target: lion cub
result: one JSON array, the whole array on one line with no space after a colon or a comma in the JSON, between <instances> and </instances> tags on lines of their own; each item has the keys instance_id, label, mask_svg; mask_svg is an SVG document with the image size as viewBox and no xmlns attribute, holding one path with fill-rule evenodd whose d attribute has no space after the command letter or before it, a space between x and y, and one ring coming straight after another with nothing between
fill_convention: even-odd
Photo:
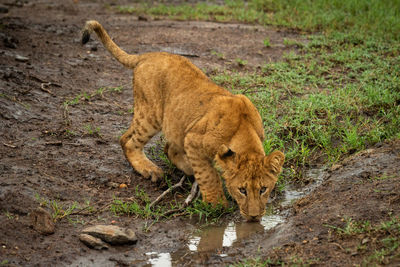
<instances>
[{"instance_id":1,"label":"lion cub","mask_svg":"<svg viewBox=\"0 0 400 267\"><path fill-rule=\"evenodd\" d=\"M229 192L239 205L242 216L249 221L258 221L265 212L265 207L270 193L276 182L284 161L284 154L277 150L266 157L263 148L264 131L261 117L249 99L242 95L234 95L213 83L207 76L187 59L181 56L160 52L132 55L126 53L117 46L98 22L93 20L86 22L82 38L83 45L89 41L90 33L95 32L109 52L124 66L133 70L134 115L129 128L120 139L120 143L127 159L135 170L146 178L156 181L163 176L163 171L148 159L143 151L143 146L157 133L163 130L167 143L165 150L170 161L189 176L193 174L199 185L203 200L207 202L227 204L219 174L214 165L221 171Z\"/></svg>"}]
</instances>

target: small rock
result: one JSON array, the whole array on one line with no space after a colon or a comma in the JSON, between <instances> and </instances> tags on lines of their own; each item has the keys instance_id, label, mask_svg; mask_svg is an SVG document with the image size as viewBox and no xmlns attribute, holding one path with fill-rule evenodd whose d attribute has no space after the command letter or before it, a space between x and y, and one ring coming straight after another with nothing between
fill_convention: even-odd
<instances>
[{"instance_id":1,"label":"small rock","mask_svg":"<svg viewBox=\"0 0 400 267\"><path fill-rule=\"evenodd\" d=\"M108 245L99 238L97 238L91 235L85 234L80 234L79 239L86 245L91 248L98 249L96 250L108 249L109 247Z\"/></svg>"},{"instance_id":2,"label":"small rock","mask_svg":"<svg viewBox=\"0 0 400 267\"><path fill-rule=\"evenodd\" d=\"M21 62L26 62L30 60L28 59L30 58L19 55L16 55L15 58L15 60Z\"/></svg>"},{"instance_id":3,"label":"small rock","mask_svg":"<svg viewBox=\"0 0 400 267\"><path fill-rule=\"evenodd\" d=\"M114 182L108 182L107 185L112 188L119 188L119 184Z\"/></svg>"},{"instance_id":4,"label":"small rock","mask_svg":"<svg viewBox=\"0 0 400 267\"><path fill-rule=\"evenodd\" d=\"M342 165L338 164L333 164L331 168L330 167L330 171L334 171L342 167Z\"/></svg>"},{"instance_id":5,"label":"small rock","mask_svg":"<svg viewBox=\"0 0 400 267\"><path fill-rule=\"evenodd\" d=\"M30 213L29 218L30 216L31 225L34 229L44 235L49 235L54 233L55 229L55 225L50 214L45 210L40 207Z\"/></svg>"},{"instance_id":6,"label":"small rock","mask_svg":"<svg viewBox=\"0 0 400 267\"><path fill-rule=\"evenodd\" d=\"M14 49L18 47L17 46L18 40L11 36L9 36L3 33L0 33L0 39L4 40L3 41L4 46L8 47L6 48L10 48Z\"/></svg>"},{"instance_id":7,"label":"small rock","mask_svg":"<svg viewBox=\"0 0 400 267\"><path fill-rule=\"evenodd\" d=\"M139 21L149 21L150 20L149 17L143 15L139 15L138 18Z\"/></svg>"},{"instance_id":8,"label":"small rock","mask_svg":"<svg viewBox=\"0 0 400 267\"><path fill-rule=\"evenodd\" d=\"M92 236L99 238L108 243L115 245L132 243L136 243L137 239L134 231L114 225L97 225L95 226L89 227L83 230L82 229L82 233L91 235Z\"/></svg>"},{"instance_id":9,"label":"small rock","mask_svg":"<svg viewBox=\"0 0 400 267\"><path fill-rule=\"evenodd\" d=\"M109 180L110 179L106 177L102 177L99 179L99 183L102 184L108 184Z\"/></svg>"},{"instance_id":10,"label":"small rock","mask_svg":"<svg viewBox=\"0 0 400 267\"><path fill-rule=\"evenodd\" d=\"M90 51L97 51L98 50L97 45L94 45L90 46Z\"/></svg>"}]
</instances>

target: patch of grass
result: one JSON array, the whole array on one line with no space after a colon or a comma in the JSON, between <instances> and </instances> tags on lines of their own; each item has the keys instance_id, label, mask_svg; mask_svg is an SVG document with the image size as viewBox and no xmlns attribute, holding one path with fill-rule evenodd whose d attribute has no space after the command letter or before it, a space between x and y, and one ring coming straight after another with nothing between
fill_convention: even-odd
<instances>
[{"instance_id":1,"label":"patch of grass","mask_svg":"<svg viewBox=\"0 0 400 267\"><path fill-rule=\"evenodd\" d=\"M124 86L120 86L116 87L102 87L98 89L91 93L89 92L82 92L77 95L71 99L65 100L63 103L64 108L68 108L70 106L74 106L79 104L83 101L87 101L88 102L92 99L97 96L104 97L105 93L112 93L116 92L117 93L121 93L124 88Z\"/></svg>"},{"instance_id":2,"label":"patch of grass","mask_svg":"<svg viewBox=\"0 0 400 267\"><path fill-rule=\"evenodd\" d=\"M211 53L213 55L218 57L216 58L223 60L225 59L225 55L222 53L218 52L214 50L212 50Z\"/></svg>"},{"instance_id":3,"label":"patch of grass","mask_svg":"<svg viewBox=\"0 0 400 267\"><path fill-rule=\"evenodd\" d=\"M66 135L70 137L73 137L77 135L77 133L76 132L72 130L66 129L65 132Z\"/></svg>"},{"instance_id":4,"label":"patch of grass","mask_svg":"<svg viewBox=\"0 0 400 267\"><path fill-rule=\"evenodd\" d=\"M136 201L125 201L117 199L114 199L110 209L116 215L126 215L131 216L133 215L144 218L148 218L154 215L152 211L149 207L149 203L143 206Z\"/></svg>"},{"instance_id":5,"label":"patch of grass","mask_svg":"<svg viewBox=\"0 0 400 267\"><path fill-rule=\"evenodd\" d=\"M143 231L148 232L152 226L160 220L167 209L163 205L158 205L152 208L150 206L151 202L149 197L146 192L138 188L138 185L135 190L135 194L133 198L126 200L119 199L114 197L112 204L111 202L110 210L114 215L119 216L131 216L144 219L146 220L143 225Z\"/></svg>"},{"instance_id":6,"label":"patch of grass","mask_svg":"<svg viewBox=\"0 0 400 267\"><path fill-rule=\"evenodd\" d=\"M163 209L161 207L157 207L157 209L151 209L150 206L151 201L149 197L145 191L136 186L135 191L134 197L129 200L125 201L120 199L114 198L112 203L109 209L116 215L120 215L135 216L146 219L153 218L159 218L162 214Z\"/></svg>"},{"instance_id":7,"label":"patch of grass","mask_svg":"<svg viewBox=\"0 0 400 267\"><path fill-rule=\"evenodd\" d=\"M346 32L354 36L361 36L366 33L370 36L381 38L388 40L400 40L400 2L395 0L382 1L378 0L350 0L346 1L336 0L253 0L246 1L241 0L228 0L222 5L207 3L168 5L163 3L141 3L129 6L117 6L116 8L119 12L132 14L146 14L158 17L163 16L171 19L186 20L212 20L224 22L233 21L271 25L283 26L309 32L322 32L327 35L337 32Z\"/></svg>"},{"instance_id":8,"label":"patch of grass","mask_svg":"<svg viewBox=\"0 0 400 267\"><path fill-rule=\"evenodd\" d=\"M399 136L400 130L400 80L398 76L400 72L400 44L378 44L375 39L354 40L353 36L338 33L328 38L323 36L311 36L308 44L300 50L299 54L289 53L285 55L282 61L264 65L261 71L245 73L233 72L221 72L211 77L215 82L235 93L241 93L249 97L259 110L264 123L266 136L264 147L267 154L278 148L286 153L286 166L290 168L289 177L302 176L301 170L316 161L320 163L333 163L345 156L385 140Z\"/></svg>"},{"instance_id":9,"label":"patch of grass","mask_svg":"<svg viewBox=\"0 0 400 267\"><path fill-rule=\"evenodd\" d=\"M101 137L100 130L100 129L101 128L97 127L92 126L94 125L88 124L84 126L86 134L89 135L94 136Z\"/></svg>"},{"instance_id":10,"label":"patch of grass","mask_svg":"<svg viewBox=\"0 0 400 267\"><path fill-rule=\"evenodd\" d=\"M292 46L303 47L304 45L303 43L298 41L299 40L294 39L290 39L284 38L283 43L286 46Z\"/></svg>"},{"instance_id":11,"label":"patch of grass","mask_svg":"<svg viewBox=\"0 0 400 267\"><path fill-rule=\"evenodd\" d=\"M152 225L163 218L167 218L172 215L185 216L192 218L197 218L199 223L204 224L212 224L217 222L221 216L228 213L232 213L236 207L226 208L221 205L214 206L204 202L199 199L195 200L192 204L186 207L180 202L176 200L165 203L160 203L150 208L151 201L146 192L136 187L134 196L126 200L114 198L109 211L118 216L129 216L138 217L146 220L144 227L145 231L148 231Z\"/></svg>"},{"instance_id":12,"label":"patch of grass","mask_svg":"<svg viewBox=\"0 0 400 267\"><path fill-rule=\"evenodd\" d=\"M206 203L200 200L195 200L192 205L188 206L185 210L187 215L191 218L194 216L198 217L198 221L201 222L208 224L216 223L219 219L219 218L225 214L231 213L237 208L235 207L225 208L223 205L219 204L215 206L212 205L208 203Z\"/></svg>"},{"instance_id":13,"label":"patch of grass","mask_svg":"<svg viewBox=\"0 0 400 267\"><path fill-rule=\"evenodd\" d=\"M290 261L285 261L285 262L278 259L273 259L269 258L263 259L260 257L255 257L257 258L250 259L246 259L244 260L229 266L234 267L257 267L278 266L309 266L314 265L320 263L320 259L310 259L304 260L303 258L299 257L294 257L289 260Z\"/></svg>"},{"instance_id":14,"label":"patch of grass","mask_svg":"<svg viewBox=\"0 0 400 267\"><path fill-rule=\"evenodd\" d=\"M345 227L327 226L335 230L335 232L343 238L349 238L358 240L357 248L349 248L350 251L355 249L361 253L363 253L364 258L362 263L366 266L372 266L378 264L388 264L399 260L400 252L400 218L393 217L389 220L376 225L372 225L368 222L358 222L351 219L352 218L346 219Z\"/></svg>"},{"instance_id":15,"label":"patch of grass","mask_svg":"<svg viewBox=\"0 0 400 267\"><path fill-rule=\"evenodd\" d=\"M236 263L232 265L228 265L231 267L265 267L273 263L268 260L263 260L259 257L255 257L257 258L250 259L246 259L242 261ZM277 264L279 264L278 262Z\"/></svg>"},{"instance_id":16,"label":"patch of grass","mask_svg":"<svg viewBox=\"0 0 400 267\"><path fill-rule=\"evenodd\" d=\"M58 200L49 200L41 196L37 193L35 193L35 198L41 207L46 207L51 209L51 215L54 221L55 222L64 218L66 218L70 223L74 224L79 223L84 224L84 220L77 218L71 218L79 212L84 210L89 213L94 211L94 208L90 205L90 201L86 200L84 205L80 206L78 202L74 202L68 205L62 203Z\"/></svg>"},{"instance_id":17,"label":"patch of grass","mask_svg":"<svg viewBox=\"0 0 400 267\"><path fill-rule=\"evenodd\" d=\"M36 201L38 202L41 207L47 207L47 206L49 202L48 200L43 197L38 194L40 193L35 192L34 196Z\"/></svg>"},{"instance_id":18,"label":"patch of grass","mask_svg":"<svg viewBox=\"0 0 400 267\"><path fill-rule=\"evenodd\" d=\"M7 218L9 220L13 220L15 217L13 214L8 211L5 211L4 214Z\"/></svg>"},{"instance_id":19,"label":"patch of grass","mask_svg":"<svg viewBox=\"0 0 400 267\"><path fill-rule=\"evenodd\" d=\"M49 203L50 207L52 210L52 214L51 214L54 221L56 221L61 219L65 217L67 217L73 213L73 211L79 208L77 202L73 202L70 206L66 207L65 208L62 204L55 200L54 200Z\"/></svg>"},{"instance_id":20,"label":"patch of grass","mask_svg":"<svg viewBox=\"0 0 400 267\"><path fill-rule=\"evenodd\" d=\"M236 63L241 67L245 66L249 63L248 62L247 60L243 60L243 59L238 58L234 60L236 61Z\"/></svg>"},{"instance_id":21,"label":"patch of grass","mask_svg":"<svg viewBox=\"0 0 400 267\"><path fill-rule=\"evenodd\" d=\"M264 46L268 48L272 46L271 45L270 40L267 36L263 41Z\"/></svg>"},{"instance_id":22,"label":"patch of grass","mask_svg":"<svg viewBox=\"0 0 400 267\"><path fill-rule=\"evenodd\" d=\"M384 175L372 177L371 179L374 180L383 180L392 179L398 177L400 174L396 175L392 175L382 174Z\"/></svg>"},{"instance_id":23,"label":"patch of grass","mask_svg":"<svg viewBox=\"0 0 400 267\"><path fill-rule=\"evenodd\" d=\"M325 225L328 227L334 230L335 230L336 233L340 235L347 236L363 233L367 233L371 231L372 229L371 225L369 221L359 222L355 221L351 218L345 218L344 221L346 222L344 227L340 227L329 225Z\"/></svg>"}]
</instances>

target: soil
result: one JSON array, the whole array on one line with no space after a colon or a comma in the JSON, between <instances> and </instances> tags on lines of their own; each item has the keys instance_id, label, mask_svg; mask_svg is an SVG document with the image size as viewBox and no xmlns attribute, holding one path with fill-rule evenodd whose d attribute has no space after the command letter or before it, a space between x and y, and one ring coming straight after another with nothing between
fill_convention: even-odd
<instances>
[{"instance_id":1,"label":"soil","mask_svg":"<svg viewBox=\"0 0 400 267\"><path fill-rule=\"evenodd\" d=\"M66 265L79 266L186 265L226 265L251 257L270 257L281 260L287 260L297 257L304 259L319 259L319 264L340 266L359 264L368 250L361 253L349 253L356 245L357 240L348 240L332 234L328 225L343 226L345 217L378 223L400 215L400 140L384 143L351 157L324 174L322 184L315 188L312 193L281 209L281 214L285 214L285 221L270 229L260 224L243 224L237 211L221 219L224 231L208 229L198 236L196 250L189 247L198 228L188 217L178 217L158 222L149 228L150 221L128 216L115 216L107 206L115 197L125 199L135 194L136 188L143 189L153 200L164 191L166 184L153 184L133 171L123 156L118 139L128 126L132 115L131 71L124 68L109 55L95 37L85 46L80 45L80 31L86 20L95 19L102 23L116 42L129 53L140 53L152 51L167 51L187 56L209 75L217 71L253 71L265 63L280 59L283 53L296 48L283 46L283 38L306 39L293 32L275 28L238 24L223 24L211 22L155 20L118 13L104 1L22 1L2 0L0 12L0 126L0 264L14 266L52 266ZM78 237L82 228L96 224L114 224L135 230L139 240L135 245L113 247L108 250L99 251L90 249L80 242ZM89 201L97 213L83 212L56 220L55 234L43 235L31 226L29 214L40 206L49 208L54 203L65 209L75 202L82 207ZM161 141L157 138L148 146L148 152L157 163L167 169L159 155ZM234 224L237 237L230 246L225 244L224 233ZM178 182L180 173L173 171L171 180ZM266 48L262 42L268 36L272 47ZM246 66L240 66L236 59L247 60ZM129 1L111 1L114 5L125 4ZM177 194L176 198L184 200L185 195ZM384 176L389 179L373 179ZM120 183L128 186L119 188Z\"/></svg>"}]
</instances>

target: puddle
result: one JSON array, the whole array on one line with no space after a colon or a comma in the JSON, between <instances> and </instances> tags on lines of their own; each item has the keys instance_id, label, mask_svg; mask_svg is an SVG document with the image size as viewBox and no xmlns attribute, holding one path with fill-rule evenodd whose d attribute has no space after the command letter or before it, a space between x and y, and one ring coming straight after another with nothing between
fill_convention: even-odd
<instances>
[{"instance_id":1,"label":"puddle","mask_svg":"<svg viewBox=\"0 0 400 267\"><path fill-rule=\"evenodd\" d=\"M161 253L153 252L149 252L144 255L146 255L151 257L147 262L153 266L156 267L171 267L172 265L172 261L171 254L169 253Z\"/></svg>"},{"instance_id":2,"label":"puddle","mask_svg":"<svg viewBox=\"0 0 400 267\"><path fill-rule=\"evenodd\" d=\"M325 169L312 169L305 174L314 181L312 183L302 188L294 188L289 186L282 197L267 204L267 210L281 210L275 214L270 214L263 216L260 222L241 222L237 223L233 222L219 226L210 226L195 232L189 237L185 249L172 253L164 253L150 252L145 254L151 258L146 261L153 266L173 266L175 262L179 263L179 258L174 255L190 254L194 258L205 253L212 254L219 257L225 257L230 256L226 253L226 248L232 247L239 243L239 241L244 240L254 234L259 234L273 229L280 224L284 223L289 215L289 209L294 201L308 194L321 184L326 174Z\"/></svg>"}]
</instances>

